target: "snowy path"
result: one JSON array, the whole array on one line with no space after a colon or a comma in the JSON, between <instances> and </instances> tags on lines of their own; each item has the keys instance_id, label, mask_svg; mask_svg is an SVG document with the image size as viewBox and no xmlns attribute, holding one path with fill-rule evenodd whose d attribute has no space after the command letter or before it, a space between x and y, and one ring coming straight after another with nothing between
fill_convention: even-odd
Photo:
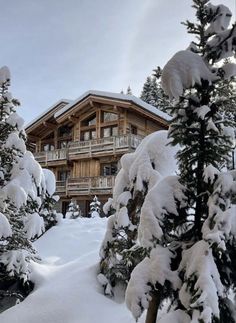
<instances>
[{"instance_id":1,"label":"snowy path","mask_svg":"<svg viewBox=\"0 0 236 323\"><path fill-rule=\"evenodd\" d=\"M134 319L123 303L119 304L104 296L100 287L96 280L97 265L99 260L98 255L99 248L105 231L106 223L106 219L93 219L63 220L61 224L48 231L42 238L35 242L35 246L41 255L42 261L40 264L33 264L33 272L32 277L36 284L34 292L30 295L21 303L6 311L0 315L0 323L121 323L134 323Z\"/></svg>"}]
</instances>

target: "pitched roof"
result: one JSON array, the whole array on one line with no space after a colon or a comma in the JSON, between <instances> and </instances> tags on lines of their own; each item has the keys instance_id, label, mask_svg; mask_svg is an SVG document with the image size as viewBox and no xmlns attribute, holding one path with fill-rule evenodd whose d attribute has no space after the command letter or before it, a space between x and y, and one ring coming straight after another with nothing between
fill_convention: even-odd
<instances>
[{"instance_id":1,"label":"pitched roof","mask_svg":"<svg viewBox=\"0 0 236 323\"><path fill-rule=\"evenodd\" d=\"M51 112L61 104L65 103L66 105L71 103L72 102L74 101L66 99L62 99L58 101L43 112L26 125L26 129L30 127L35 123L39 121L43 118L49 113Z\"/></svg>"},{"instance_id":2,"label":"pitched roof","mask_svg":"<svg viewBox=\"0 0 236 323\"><path fill-rule=\"evenodd\" d=\"M51 106L28 124L26 125L26 129L30 128L33 125L38 122L51 112L52 113L55 109L54 117L57 118L67 112L77 104L82 101L86 98L90 96L103 97L110 99L114 99L122 101L130 102L159 117L167 121L168 121L172 118L168 114L161 111L157 108L145 102L139 98L133 95L124 95L126 94L108 92L91 90L85 93L75 100L61 99ZM56 109L59 105L65 103L65 104L62 108L57 111Z\"/></svg>"},{"instance_id":3,"label":"pitched roof","mask_svg":"<svg viewBox=\"0 0 236 323\"><path fill-rule=\"evenodd\" d=\"M128 101L135 104L139 106L145 110L150 112L163 119L167 121L169 121L171 118L168 114L161 111L157 108L145 102L139 98L133 95L124 95L126 94L108 92L91 90L86 92L78 98L65 106L54 114L54 117L57 118L63 114L64 113L68 111L78 103L85 99L86 98L91 95L92 96L103 97L111 99L117 99L123 101Z\"/></svg>"}]
</instances>

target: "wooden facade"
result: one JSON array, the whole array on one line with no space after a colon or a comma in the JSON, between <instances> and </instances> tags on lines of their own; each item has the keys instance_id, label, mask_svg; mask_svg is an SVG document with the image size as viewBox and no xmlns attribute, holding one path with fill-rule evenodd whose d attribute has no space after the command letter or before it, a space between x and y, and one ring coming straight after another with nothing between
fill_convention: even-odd
<instances>
[{"instance_id":1,"label":"wooden facade","mask_svg":"<svg viewBox=\"0 0 236 323\"><path fill-rule=\"evenodd\" d=\"M76 199L84 213L88 212L89 204L95 194L103 204L111 196L115 178L118 170L120 157L125 153L134 151L144 137L155 131L168 128L168 116L138 99L133 96L90 91L77 100L73 101L62 100L58 102L37 119L27 126L26 131L30 145L34 150L35 159L43 166L50 169L54 172L57 182L57 194L61 196L59 208L64 213L71 198Z\"/></svg>"}]
</instances>

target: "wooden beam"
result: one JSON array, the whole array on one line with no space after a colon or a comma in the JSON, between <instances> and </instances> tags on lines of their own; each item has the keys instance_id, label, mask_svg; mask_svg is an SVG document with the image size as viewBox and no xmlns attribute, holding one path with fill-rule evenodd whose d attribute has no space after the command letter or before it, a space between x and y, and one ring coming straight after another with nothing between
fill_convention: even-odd
<instances>
[{"instance_id":1,"label":"wooden beam","mask_svg":"<svg viewBox=\"0 0 236 323\"><path fill-rule=\"evenodd\" d=\"M40 137L29 134L27 134L28 139L34 141L36 141L40 139Z\"/></svg>"},{"instance_id":2,"label":"wooden beam","mask_svg":"<svg viewBox=\"0 0 236 323\"><path fill-rule=\"evenodd\" d=\"M68 116L68 120L70 121L74 124L77 124L75 123L79 122L79 118L74 116Z\"/></svg>"},{"instance_id":3,"label":"wooden beam","mask_svg":"<svg viewBox=\"0 0 236 323\"><path fill-rule=\"evenodd\" d=\"M45 127L49 128L54 130L57 126L57 125L47 121L44 121L43 124Z\"/></svg>"}]
</instances>

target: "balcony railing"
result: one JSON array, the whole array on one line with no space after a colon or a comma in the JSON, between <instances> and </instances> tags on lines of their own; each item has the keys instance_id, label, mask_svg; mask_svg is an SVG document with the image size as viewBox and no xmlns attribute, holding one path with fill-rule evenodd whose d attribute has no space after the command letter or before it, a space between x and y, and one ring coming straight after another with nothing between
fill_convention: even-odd
<instances>
[{"instance_id":1,"label":"balcony railing","mask_svg":"<svg viewBox=\"0 0 236 323\"><path fill-rule=\"evenodd\" d=\"M75 159L87 157L91 157L95 155L110 153L126 152L134 150L140 143L142 139L141 137L133 134L124 135L122 136L95 139L88 141L80 141L70 142L69 148L59 149L52 151L43 152L39 152L34 154L36 160L41 163L46 164L51 163L55 161Z\"/></svg>"},{"instance_id":2,"label":"balcony railing","mask_svg":"<svg viewBox=\"0 0 236 323\"><path fill-rule=\"evenodd\" d=\"M115 180L115 176L100 176L96 177L90 177L72 178L68 179L65 181L57 181L56 186L56 194L68 196L81 195L91 193L91 194L100 193L105 193L109 194L112 193L112 190L114 186Z\"/></svg>"},{"instance_id":3,"label":"balcony railing","mask_svg":"<svg viewBox=\"0 0 236 323\"><path fill-rule=\"evenodd\" d=\"M91 141L76 141L71 143L69 149L69 158L73 159L85 155L90 157L95 155L112 152L113 153L122 152L122 150L127 151L135 149L141 143L142 137L130 134L116 137L111 137L89 140Z\"/></svg>"},{"instance_id":4,"label":"balcony railing","mask_svg":"<svg viewBox=\"0 0 236 323\"><path fill-rule=\"evenodd\" d=\"M47 164L54 161L65 160L69 159L68 158L68 149L66 148L62 148L64 149L58 149L51 151L46 151L42 152L34 153L35 159L40 163Z\"/></svg>"}]
</instances>

